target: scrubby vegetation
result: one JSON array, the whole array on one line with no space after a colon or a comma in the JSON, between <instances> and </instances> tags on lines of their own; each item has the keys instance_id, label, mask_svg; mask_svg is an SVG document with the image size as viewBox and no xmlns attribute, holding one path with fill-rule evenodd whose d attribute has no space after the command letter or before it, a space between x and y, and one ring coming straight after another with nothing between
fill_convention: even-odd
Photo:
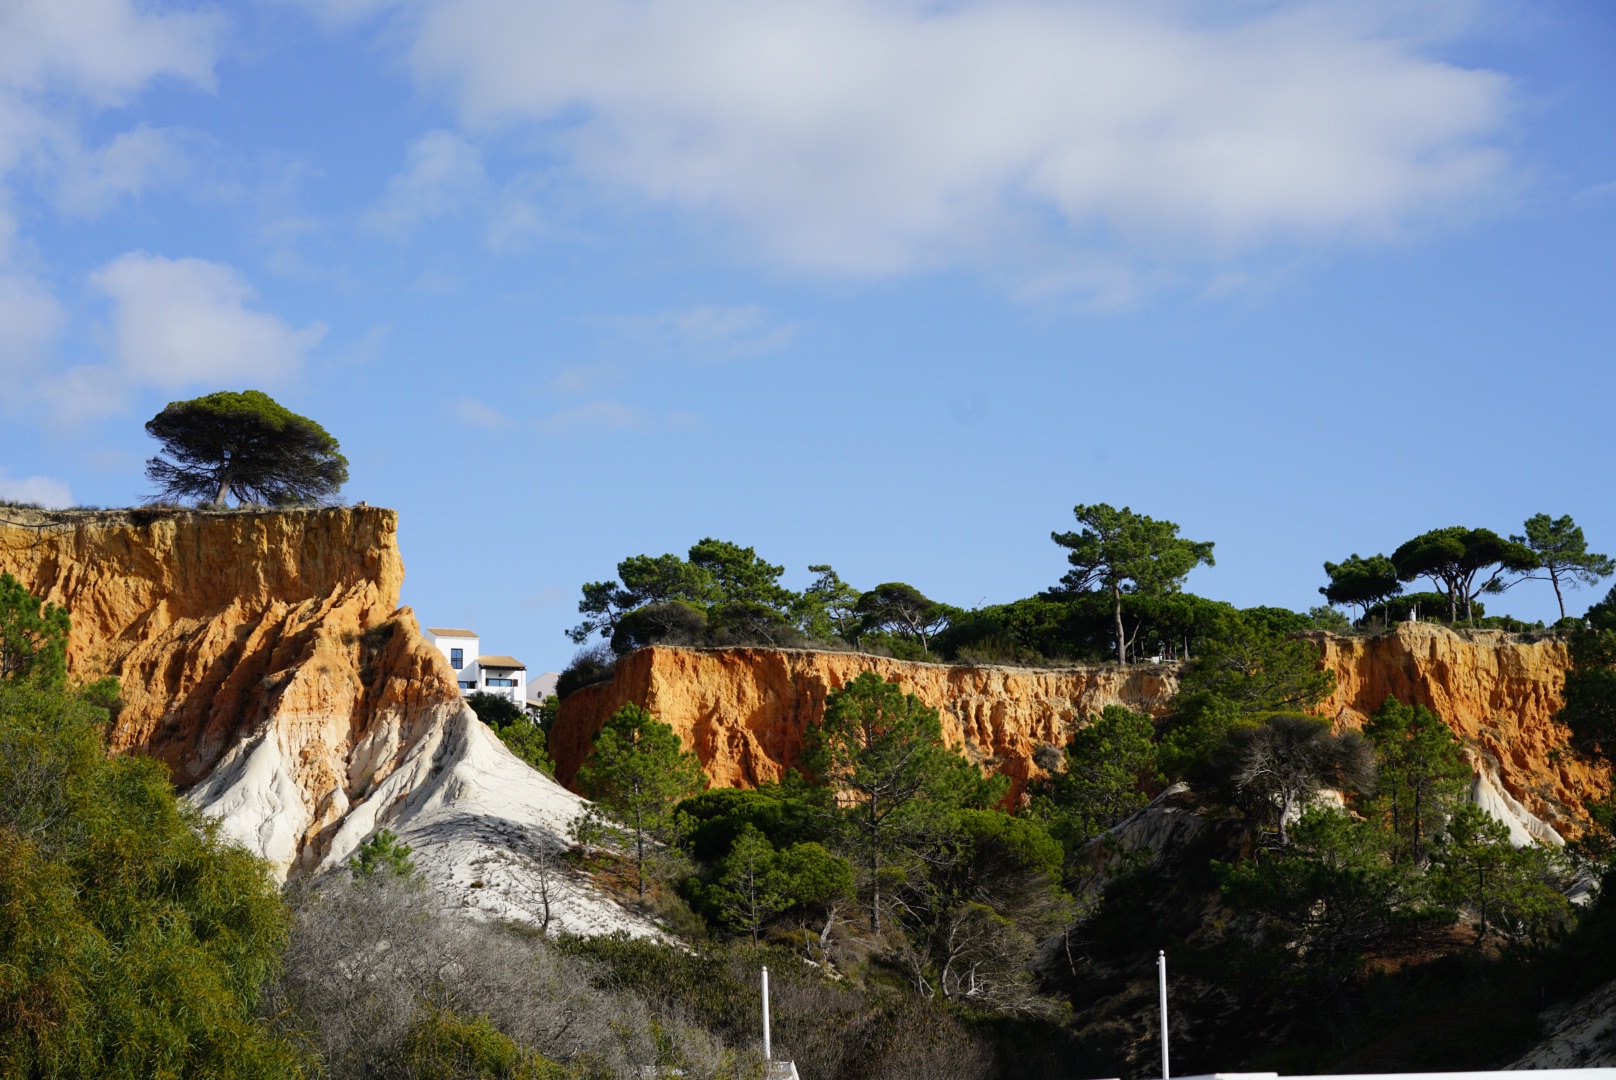
<instances>
[{"instance_id":1,"label":"scrubby vegetation","mask_svg":"<svg viewBox=\"0 0 1616 1080\"><path fill-rule=\"evenodd\" d=\"M1523 525L1524 533L1507 539L1490 530L1454 527L1433 530L1407 541L1393 553L1323 563L1325 604L1302 614L1278 608L1241 609L1185 591L1186 578L1197 566L1213 564L1213 542L1182 539L1178 524L1100 503L1074 507L1079 530L1051 533L1073 568L1049 589L1024 599L965 610L930 598L911 584L890 581L861 592L824 563L807 568L815 577L801 593L781 585L786 568L760 558L753 548L709 538L692 545L685 557L635 555L618 563L616 580L586 584L578 607L584 618L569 634L583 649L562 675L558 696L610 677L617 657L648 645L844 648L903 659L951 663L1041 665L1115 660L1121 663L1189 659L1234 619L1287 635L1315 630L1373 634L1409 618L1518 632L1544 628L1505 616L1487 616L1483 600L1529 580L1552 584L1564 615L1564 590L1594 584L1616 572L1616 561L1589 550L1582 531L1569 516L1536 515ZM1405 585L1423 578L1436 590L1406 592Z\"/></svg>"},{"instance_id":2,"label":"scrubby vegetation","mask_svg":"<svg viewBox=\"0 0 1616 1080\"><path fill-rule=\"evenodd\" d=\"M162 765L146 757L107 755L101 731L118 697L115 683L69 687L61 654L69 626L66 614L29 596L9 577L0 578L0 639L5 659L0 676L0 901L0 1077L147 1077L158 1076L281 1077L300 1073L305 1056L300 1045L260 1019L260 990L278 967L289 929L285 909L263 864L219 836L215 828L173 793Z\"/></svg>"},{"instance_id":3,"label":"scrubby vegetation","mask_svg":"<svg viewBox=\"0 0 1616 1080\"><path fill-rule=\"evenodd\" d=\"M415 873L410 849L383 829L339 873L279 896L267 872L176 799L157 763L105 754L99 728L117 704L116 685L68 686L63 658L67 616L3 577L0 584L0 1015L0 1075L628 1078L648 1066L699 1079L758 1075L758 967L775 975L776 1045L807 1078L991 1078L1150 1074L1154 999L1147 967L1157 947L1172 951L1181 1069L1457 1068L1503 1064L1532 1042L1541 1003L1616 975L1616 894L1605 888L1580 915L1564 898L1569 885L1609 874L1616 807L1592 806L1594 824L1567 850L1511 845L1506 828L1467 801L1468 768L1452 730L1431 710L1389 699L1359 735L1309 715L1334 689L1311 630L1346 620L1338 612L1235 608L1181 591L1212 546L1178 538L1176 526L1105 507L1078 507L1083 531L1056 536L1072 553L1073 573L1040 596L965 612L894 581L861 593L822 565L803 594L779 586L784 571L737 545L705 540L687 555L624 560L617 581L588 586L578 639L604 645L567 674L576 689L639 644L825 643L945 660L1182 659L1181 691L1164 718L1112 708L1073 724L1064 745L1045 747L1024 798L944 742L937 712L869 672L830 695L823 724L806 733L801 770L754 791L708 790L693 756L655 715L628 705L604 726L577 781L598 809L579 823L572 855L679 936L678 942L554 937L547 927L477 922L443 910ZM1479 599L1555 562L1558 587L1597 579L1604 568L1564 518L1511 541L1446 529L1415 539L1441 615L1483 621ZM1573 628L1565 713L1574 752L1607 759L1616 740L1616 590ZM1363 633L1382 625L1413 562L1400 553L1327 565L1326 599L1354 606ZM544 768L545 721L495 699L473 699L477 714L528 762ZM1166 848L1140 839L1176 829Z\"/></svg>"}]
</instances>

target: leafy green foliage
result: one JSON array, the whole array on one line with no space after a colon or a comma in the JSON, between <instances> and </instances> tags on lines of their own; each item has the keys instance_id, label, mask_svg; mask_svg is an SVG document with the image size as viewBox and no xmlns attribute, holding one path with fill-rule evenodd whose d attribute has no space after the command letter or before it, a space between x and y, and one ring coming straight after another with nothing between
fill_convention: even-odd
<instances>
[{"instance_id":1,"label":"leafy green foliage","mask_svg":"<svg viewBox=\"0 0 1616 1080\"><path fill-rule=\"evenodd\" d=\"M617 655L606 643L600 642L580 650L559 675L556 690L557 700L564 700L579 688L611 679L614 673Z\"/></svg>"},{"instance_id":2,"label":"leafy green foliage","mask_svg":"<svg viewBox=\"0 0 1616 1080\"><path fill-rule=\"evenodd\" d=\"M742 605L755 616L759 608L786 620L795 615L802 598L779 584L784 568L758 558L754 549L707 537L689 548L686 559L670 553L659 556L632 556L617 564L618 580L585 584L579 610L586 618L568 633L574 642L582 644L593 634L614 641L626 616L649 606L659 610L646 613L626 631L619 652L663 639L657 632L691 634L728 605ZM741 609L729 616L733 621L743 617Z\"/></svg>"},{"instance_id":3,"label":"leafy green foliage","mask_svg":"<svg viewBox=\"0 0 1616 1080\"><path fill-rule=\"evenodd\" d=\"M1234 865L1215 864L1226 901L1237 910L1255 915L1262 921L1272 962L1301 982L1336 985L1359 972L1366 954L1390 950L1452 921L1452 913L1433 904L1416 866L1389 858L1381 831L1372 823L1331 808L1313 807L1290 829L1290 846Z\"/></svg>"},{"instance_id":4,"label":"leafy green foliage","mask_svg":"<svg viewBox=\"0 0 1616 1080\"><path fill-rule=\"evenodd\" d=\"M1322 649L1306 638L1290 637L1241 616L1224 618L1201 644L1200 650L1183 677L1170 726L1162 745L1162 764L1168 775L1187 776L1209 762L1235 728L1252 725L1265 716L1279 712L1300 713L1334 692L1335 674L1322 666Z\"/></svg>"},{"instance_id":5,"label":"leafy green foliage","mask_svg":"<svg viewBox=\"0 0 1616 1080\"><path fill-rule=\"evenodd\" d=\"M919 948L910 961L913 979L946 999L1007 1012L1044 1012L1050 1003L1039 1000L1027 969L1040 941L1065 923L1071 912L1059 884L1063 858L1062 847L1037 822L992 810L959 809L934 820L931 841L924 854L926 872L904 883L901 889L900 919Z\"/></svg>"},{"instance_id":6,"label":"leafy green foliage","mask_svg":"<svg viewBox=\"0 0 1616 1080\"><path fill-rule=\"evenodd\" d=\"M695 858L703 862L716 862L725 856L742 831L749 827L756 829L778 849L802 842L828 839L832 830L826 807L828 792L825 788L807 788L800 792L786 793L777 786L755 790L717 789L700 793L683 800L676 809L676 815L688 822L686 840Z\"/></svg>"},{"instance_id":7,"label":"leafy green foliage","mask_svg":"<svg viewBox=\"0 0 1616 1080\"><path fill-rule=\"evenodd\" d=\"M927 652L929 638L946 627L956 610L931 600L913 586L900 582L889 582L877 586L860 596L853 608L862 632L888 633L919 643L923 654Z\"/></svg>"},{"instance_id":8,"label":"leafy green foliage","mask_svg":"<svg viewBox=\"0 0 1616 1080\"><path fill-rule=\"evenodd\" d=\"M1454 906L1462 906L1476 915L1476 943L1480 944L1491 929L1504 929L1522 937L1540 936L1563 925L1570 915L1569 902L1553 884L1554 871L1546 850L1534 843L1518 849L1510 844L1508 827L1472 803L1462 803L1454 811L1432 851L1433 876L1438 895Z\"/></svg>"},{"instance_id":9,"label":"leafy green foliage","mask_svg":"<svg viewBox=\"0 0 1616 1080\"><path fill-rule=\"evenodd\" d=\"M1539 567L1538 557L1528 546L1505 539L1488 529L1454 526L1426 532L1400 545L1390 556L1400 580L1407 582L1424 575L1441 589L1448 602L1450 622L1457 622L1459 607L1464 606L1467 619L1474 619L1473 602L1480 594L1501 592L1505 586L1503 576L1507 573L1525 573Z\"/></svg>"},{"instance_id":10,"label":"leafy green foliage","mask_svg":"<svg viewBox=\"0 0 1616 1080\"><path fill-rule=\"evenodd\" d=\"M637 894L644 899L648 862L654 842L671 836L674 809L680 800L707 786L695 753L685 750L671 727L656 720L650 713L629 703L618 709L594 736L591 754L574 779L578 788L624 826L637 874Z\"/></svg>"},{"instance_id":11,"label":"leafy green foliage","mask_svg":"<svg viewBox=\"0 0 1616 1080\"><path fill-rule=\"evenodd\" d=\"M1572 665L1566 676L1565 703L1556 718L1570 729L1572 745L1582 752L1612 760L1616 746L1616 588L1603 601L1590 609L1586 616L1587 626L1572 633L1569 643Z\"/></svg>"},{"instance_id":12,"label":"leafy green foliage","mask_svg":"<svg viewBox=\"0 0 1616 1080\"><path fill-rule=\"evenodd\" d=\"M823 918L842 900L853 897L854 888L849 863L814 842L799 843L778 852L758 829L747 823L718 864L714 883L704 886L698 881L693 890L699 903L731 928L749 934L755 947L764 928L779 915L794 911L806 917Z\"/></svg>"},{"instance_id":13,"label":"leafy green foliage","mask_svg":"<svg viewBox=\"0 0 1616 1080\"><path fill-rule=\"evenodd\" d=\"M432 1010L425 1012L408 1033L405 1054L413 1076L418 1080L559 1080L567 1074L560 1066L536 1053L523 1049L485 1017L466 1017L444 1010Z\"/></svg>"},{"instance_id":14,"label":"leafy green foliage","mask_svg":"<svg viewBox=\"0 0 1616 1080\"><path fill-rule=\"evenodd\" d=\"M1360 608L1360 619L1370 610L1402 592L1397 566L1387 556L1378 554L1365 559L1354 553L1341 564L1326 562L1323 567L1330 583L1319 590L1330 604L1354 606Z\"/></svg>"},{"instance_id":15,"label":"leafy green foliage","mask_svg":"<svg viewBox=\"0 0 1616 1080\"><path fill-rule=\"evenodd\" d=\"M161 764L139 756L108 757L98 732L107 714L79 698L14 682L0 682L0 889L0 1077L145 1078L155 1076L284 1077L301 1073L301 1056L256 1016L260 989L276 969L287 932L287 914L264 864L219 837L216 826L173 794Z\"/></svg>"},{"instance_id":16,"label":"leafy green foliage","mask_svg":"<svg viewBox=\"0 0 1616 1080\"><path fill-rule=\"evenodd\" d=\"M1133 513L1127 506L1119 511L1104 503L1073 507L1082 531L1050 534L1055 543L1068 549L1068 560L1073 568L1061 579L1060 588L1065 595L1098 592L1110 597L1113 606L1116 655L1120 663L1127 663L1130 640L1123 621L1122 595L1129 593L1147 596L1177 593L1189 572L1199 565L1213 565L1213 543L1181 539L1176 524Z\"/></svg>"},{"instance_id":17,"label":"leafy green foliage","mask_svg":"<svg viewBox=\"0 0 1616 1080\"><path fill-rule=\"evenodd\" d=\"M1568 514L1555 519L1540 513L1524 522L1524 535L1513 535L1510 542L1529 548L1537 558L1538 572L1527 576L1537 580L1548 580L1554 588L1562 620L1566 617L1563 587L1592 586L1616 573L1616 561L1605 555L1589 551L1583 531Z\"/></svg>"},{"instance_id":18,"label":"leafy green foliage","mask_svg":"<svg viewBox=\"0 0 1616 1080\"><path fill-rule=\"evenodd\" d=\"M66 682L66 642L71 620L66 609L37 599L10 573L0 574L0 680L26 681L45 689L62 689Z\"/></svg>"},{"instance_id":19,"label":"leafy green foliage","mask_svg":"<svg viewBox=\"0 0 1616 1080\"><path fill-rule=\"evenodd\" d=\"M1146 804L1164 782L1158 768L1153 720L1120 706L1108 706L1073 735L1064 750L1064 767L1035 787L1029 811L1072 853Z\"/></svg>"},{"instance_id":20,"label":"leafy green foliage","mask_svg":"<svg viewBox=\"0 0 1616 1080\"><path fill-rule=\"evenodd\" d=\"M219 392L188 401L173 402L145 425L147 433L161 442L163 449L146 463L146 476L157 485L160 498L222 503L229 494L241 501L278 505L317 502L335 497L348 479L348 467L336 440L315 421L291 412L260 391L250 390L239 393Z\"/></svg>"},{"instance_id":21,"label":"leafy green foliage","mask_svg":"<svg viewBox=\"0 0 1616 1080\"><path fill-rule=\"evenodd\" d=\"M517 757L536 770L553 775L554 765L547 752L547 738L544 730L535 722L524 719L496 729L496 733L503 744Z\"/></svg>"},{"instance_id":22,"label":"leafy green foliage","mask_svg":"<svg viewBox=\"0 0 1616 1080\"><path fill-rule=\"evenodd\" d=\"M1390 696L1363 730L1374 744L1379 765L1375 799L1365 807L1380 816L1392 842L1394 859L1417 864L1425 858L1430 838L1437 836L1465 795L1471 771L1463 759L1459 740L1435 713L1420 705L1405 705Z\"/></svg>"},{"instance_id":23,"label":"leafy green foliage","mask_svg":"<svg viewBox=\"0 0 1616 1080\"><path fill-rule=\"evenodd\" d=\"M486 691L479 691L468 696L465 701L472 709L480 721L496 729L526 719L524 710L507 696Z\"/></svg>"},{"instance_id":24,"label":"leafy green foliage","mask_svg":"<svg viewBox=\"0 0 1616 1080\"><path fill-rule=\"evenodd\" d=\"M1340 775L1331 782L1355 801L1359 814L1313 804L1290 831L1290 843L1234 864L1216 866L1226 901L1238 911L1260 917L1265 939L1250 958L1259 966L1279 966L1301 983L1335 989L1361 973L1369 957L1393 957L1446 927L1463 911L1476 917L1477 944L1496 931L1514 940L1543 942L1565 925L1571 908L1556 887L1564 873L1553 854L1542 846L1512 847L1507 827L1464 798L1469 770L1460 756L1458 740L1432 711L1389 699L1365 728L1377 753L1377 793L1363 776ZM1249 734L1241 730L1230 741L1236 745Z\"/></svg>"},{"instance_id":25,"label":"leafy green foliage","mask_svg":"<svg viewBox=\"0 0 1616 1080\"><path fill-rule=\"evenodd\" d=\"M857 606L862 594L857 589L843 581L829 564L815 564L808 567L809 572L817 576L801 596L798 606L798 620L805 634L812 639L823 640L838 638L850 642L856 640L859 628Z\"/></svg>"},{"instance_id":26,"label":"leafy green foliage","mask_svg":"<svg viewBox=\"0 0 1616 1080\"><path fill-rule=\"evenodd\" d=\"M1342 634L1349 632L1352 628L1353 622L1335 608L1325 605L1320 605L1308 609L1308 619L1312 628Z\"/></svg>"},{"instance_id":27,"label":"leafy green foliage","mask_svg":"<svg viewBox=\"0 0 1616 1080\"><path fill-rule=\"evenodd\" d=\"M412 848L408 845L400 843L397 836L390 829L382 828L361 844L355 855L349 859L350 874L356 880L370 879L382 876L404 879L415 878L416 870L411 858Z\"/></svg>"},{"instance_id":28,"label":"leafy green foliage","mask_svg":"<svg viewBox=\"0 0 1616 1080\"><path fill-rule=\"evenodd\" d=\"M469 696L466 701L482 722L490 726L503 744L528 765L547 774L553 774L554 765L547 753L547 736L541 717L530 717L527 712L505 695L479 691ZM552 720L558 704L553 696L547 702Z\"/></svg>"},{"instance_id":29,"label":"leafy green foliage","mask_svg":"<svg viewBox=\"0 0 1616 1080\"><path fill-rule=\"evenodd\" d=\"M1406 621L1416 617L1423 622L1449 623L1451 612L1448 597L1442 593L1426 590L1404 593L1367 608L1363 622L1368 623L1378 621L1384 626L1389 623ZM1480 598L1471 600L1468 609L1469 619L1479 623L1485 615L1486 608Z\"/></svg>"},{"instance_id":30,"label":"leafy green foliage","mask_svg":"<svg viewBox=\"0 0 1616 1080\"><path fill-rule=\"evenodd\" d=\"M823 724L807 733L802 761L806 769L818 781L837 793L848 844L866 873L871 924L879 933L883 902L883 872L893 858L909 851L924 799L946 806L961 795L980 797L981 790L959 791L963 761L943 745L938 713L872 672L866 672L828 696Z\"/></svg>"}]
</instances>

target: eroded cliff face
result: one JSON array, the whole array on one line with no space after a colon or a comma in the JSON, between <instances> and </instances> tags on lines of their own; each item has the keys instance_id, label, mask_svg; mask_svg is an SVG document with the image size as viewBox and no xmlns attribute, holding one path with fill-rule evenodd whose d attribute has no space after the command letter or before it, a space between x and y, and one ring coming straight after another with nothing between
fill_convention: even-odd
<instances>
[{"instance_id":1,"label":"eroded cliff face","mask_svg":"<svg viewBox=\"0 0 1616 1080\"><path fill-rule=\"evenodd\" d=\"M261 512L132 511L53 514L0 511L0 569L17 576L30 591L68 609L72 618L67 661L75 681L116 675L125 702L108 739L114 751L147 753L167 763L178 786L216 795L228 830L284 868L320 853L323 834L403 759L411 745L464 707L442 655L423 640L411 612L397 606L403 572L393 511L364 507ZM220 782L226 774L238 781L230 792Z\"/></svg>"},{"instance_id":2,"label":"eroded cliff face","mask_svg":"<svg viewBox=\"0 0 1616 1080\"><path fill-rule=\"evenodd\" d=\"M1431 708L1445 720L1466 745L1482 779L1494 773L1504 790L1534 815L1562 829L1583 818L1583 803L1610 791L1609 771L1576 756L1564 745L1569 732L1553 718L1561 707L1569 658L1565 642L1552 637L1530 642L1498 631L1452 630L1433 624L1403 622L1392 633L1372 638L1346 638L1322 633L1313 637L1324 651L1323 664L1337 673L1337 692L1317 710L1348 726L1358 726L1390 697Z\"/></svg>"},{"instance_id":3,"label":"eroded cliff face","mask_svg":"<svg viewBox=\"0 0 1616 1080\"><path fill-rule=\"evenodd\" d=\"M583 876L540 869L536 855L562 847L584 801L516 758L464 703L444 655L423 639L412 612L397 605L403 573L392 510L361 507L263 512L137 511L41 513L0 507L0 570L16 575L30 591L68 609L73 620L68 650L70 677L81 682L112 674L120 679L124 703L109 738L113 751L146 753L167 762L177 785L235 841L263 856L282 875L339 867L377 828L388 827L413 848L414 863L448 908L500 918L540 921L572 933L660 934L648 918L623 908Z\"/></svg>"},{"instance_id":4,"label":"eroded cliff face","mask_svg":"<svg viewBox=\"0 0 1616 1080\"><path fill-rule=\"evenodd\" d=\"M1040 745L1063 745L1075 728L1106 705L1119 704L1160 717L1177 687L1179 669L1173 665L1102 665L1047 669L948 666L900 661L854 653L759 649L704 650L652 646L620 659L612 680L576 691L563 704L550 741L559 779L569 783L589 751L590 737L622 703L639 704L670 725L696 753L716 786L750 786L776 778L799 760L805 730L822 719L826 695L868 669L895 682L941 712L945 738L975 762L1011 777L1015 794L1041 772L1033 760ZM1529 814L1509 810L1527 832L1541 833L1530 814L1562 830L1582 817L1582 802L1609 789L1606 772L1559 750L1566 733L1552 718L1560 707L1568 658L1563 642L1550 639L1528 644L1497 632L1450 630L1430 624L1405 624L1378 639L1317 635L1325 665L1337 672L1337 692L1316 711L1356 728L1390 696L1433 707L1467 744L1477 769L1478 798L1519 803Z\"/></svg>"},{"instance_id":5,"label":"eroded cliff face","mask_svg":"<svg viewBox=\"0 0 1616 1080\"><path fill-rule=\"evenodd\" d=\"M940 712L946 742L962 748L968 759L1012 778L1014 796L1037 770L1032 757L1040 745L1061 744L1090 715L1113 703L1161 716L1178 683L1172 665L1106 665L1052 669L952 666L901 661L856 653L761 649L701 650L655 646L620 659L612 680L576 691L564 701L549 743L560 781L568 783L588 753L591 737L621 704L636 703L670 725L697 754L714 785L748 787L778 778L799 761L805 731L823 719L826 696L867 670L891 680Z\"/></svg>"}]
</instances>

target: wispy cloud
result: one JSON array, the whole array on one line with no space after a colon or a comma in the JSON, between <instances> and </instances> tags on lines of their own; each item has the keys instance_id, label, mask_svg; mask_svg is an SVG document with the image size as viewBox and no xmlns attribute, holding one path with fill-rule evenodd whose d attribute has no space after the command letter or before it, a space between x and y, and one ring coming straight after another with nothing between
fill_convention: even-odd
<instances>
[{"instance_id":1,"label":"wispy cloud","mask_svg":"<svg viewBox=\"0 0 1616 1080\"><path fill-rule=\"evenodd\" d=\"M1114 277L1187 260L1215 264L1275 246L1379 243L1507 197L1516 176L1503 140L1516 93L1507 77L1447 60L1442 37L1465 29L1450 5L1243 4L1210 18L1197 5L984 0L937 4L859 0L603 0L581 5L521 0L422 0L408 5L412 65L422 83L450 89L468 129L523 128L576 180L629 201L677 208L722 226L780 266L869 277L959 264L1011 268L1020 277L1126 294Z\"/></svg>"},{"instance_id":2,"label":"wispy cloud","mask_svg":"<svg viewBox=\"0 0 1616 1080\"><path fill-rule=\"evenodd\" d=\"M175 130L142 126L114 136L103 148L71 153L65 165L59 186L57 201L64 213L85 217L98 217L122 197L138 197L154 187L175 182L184 176L190 165L184 134Z\"/></svg>"},{"instance_id":3,"label":"wispy cloud","mask_svg":"<svg viewBox=\"0 0 1616 1080\"><path fill-rule=\"evenodd\" d=\"M450 408L451 413L456 420L465 425L486 430L498 430L510 426L511 420L507 415L496 408L470 398L461 397Z\"/></svg>"},{"instance_id":4,"label":"wispy cloud","mask_svg":"<svg viewBox=\"0 0 1616 1080\"><path fill-rule=\"evenodd\" d=\"M608 361L596 361L587 363L570 365L560 369L550 379L548 389L552 394L562 397L577 397L595 393L622 380L623 370L619 365Z\"/></svg>"},{"instance_id":5,"label":"wispy cloud","mask_svg":"<svg viewBox=\"0 0 1616 1080\"><path fill-rule=\"evenodd\" d=\"M480 152L457 134L436 129L416 139L407 150L404 168L390 179L381 200L363 217L366 226L384 234L401 237L423 222L450 213L458 208L483 185L484 175Z\"/></svg>"},{"instance_id":6,"label":"wispy cloud","mask_svg":"<svg viewBox=\"0 0 1616 1080\"><path fill-rule=\"evenodd\" d=\"M585 433L603 433L650 430L659 426L659 418L641 407L615 400L601 399L566 408L536 419L533 426L544 434L561 436Z\"/></svg>"},{"instance_id":7,"label":"wispy cloud","mask_svg":"<svg viewBox=\"0 0 1616 1080\"><path fill-rule=\"evenodd\" d=\"M44 476L12 477L9 469L0 465L0 500L40 504L49 510L70 507L75 504L69 488L65 482Z\"/></svg>"},{"instance_id":8,"label":"wispy cloud","mask_svg":"<svg viewBox=\"0 0 1616 1080\"><path fill-rule=\"evenodd\" d=\"M642 347L685 354L693 358L710 360L755 357L778 351L789 345L800 333L800 325L778 320L765 308L758 306L703 305L651 314L615 317L603 321L624 339Z\"/></svg>"}]
</instances>

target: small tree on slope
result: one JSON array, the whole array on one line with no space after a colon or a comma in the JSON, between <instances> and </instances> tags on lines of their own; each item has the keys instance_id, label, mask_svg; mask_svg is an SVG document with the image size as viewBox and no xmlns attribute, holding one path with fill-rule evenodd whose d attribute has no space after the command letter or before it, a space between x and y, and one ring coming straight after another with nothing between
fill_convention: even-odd
<instances>
[{"instance_id":1,"label":"small tree on slope","mask_svg":"<svg viewBox=\"0 0 1616 1080\"><path fill-rule=\"evenodd\" d=\"M637 876L637 895L644 900L647 864L653 844L670 830L674 808L682 799L707 787L696 754L684 750L676 733L645 710L628 703L617 710L595 736L591 756L575 778L579 791L596 801L626 828Z\"/></svg>"}]
</instances>

